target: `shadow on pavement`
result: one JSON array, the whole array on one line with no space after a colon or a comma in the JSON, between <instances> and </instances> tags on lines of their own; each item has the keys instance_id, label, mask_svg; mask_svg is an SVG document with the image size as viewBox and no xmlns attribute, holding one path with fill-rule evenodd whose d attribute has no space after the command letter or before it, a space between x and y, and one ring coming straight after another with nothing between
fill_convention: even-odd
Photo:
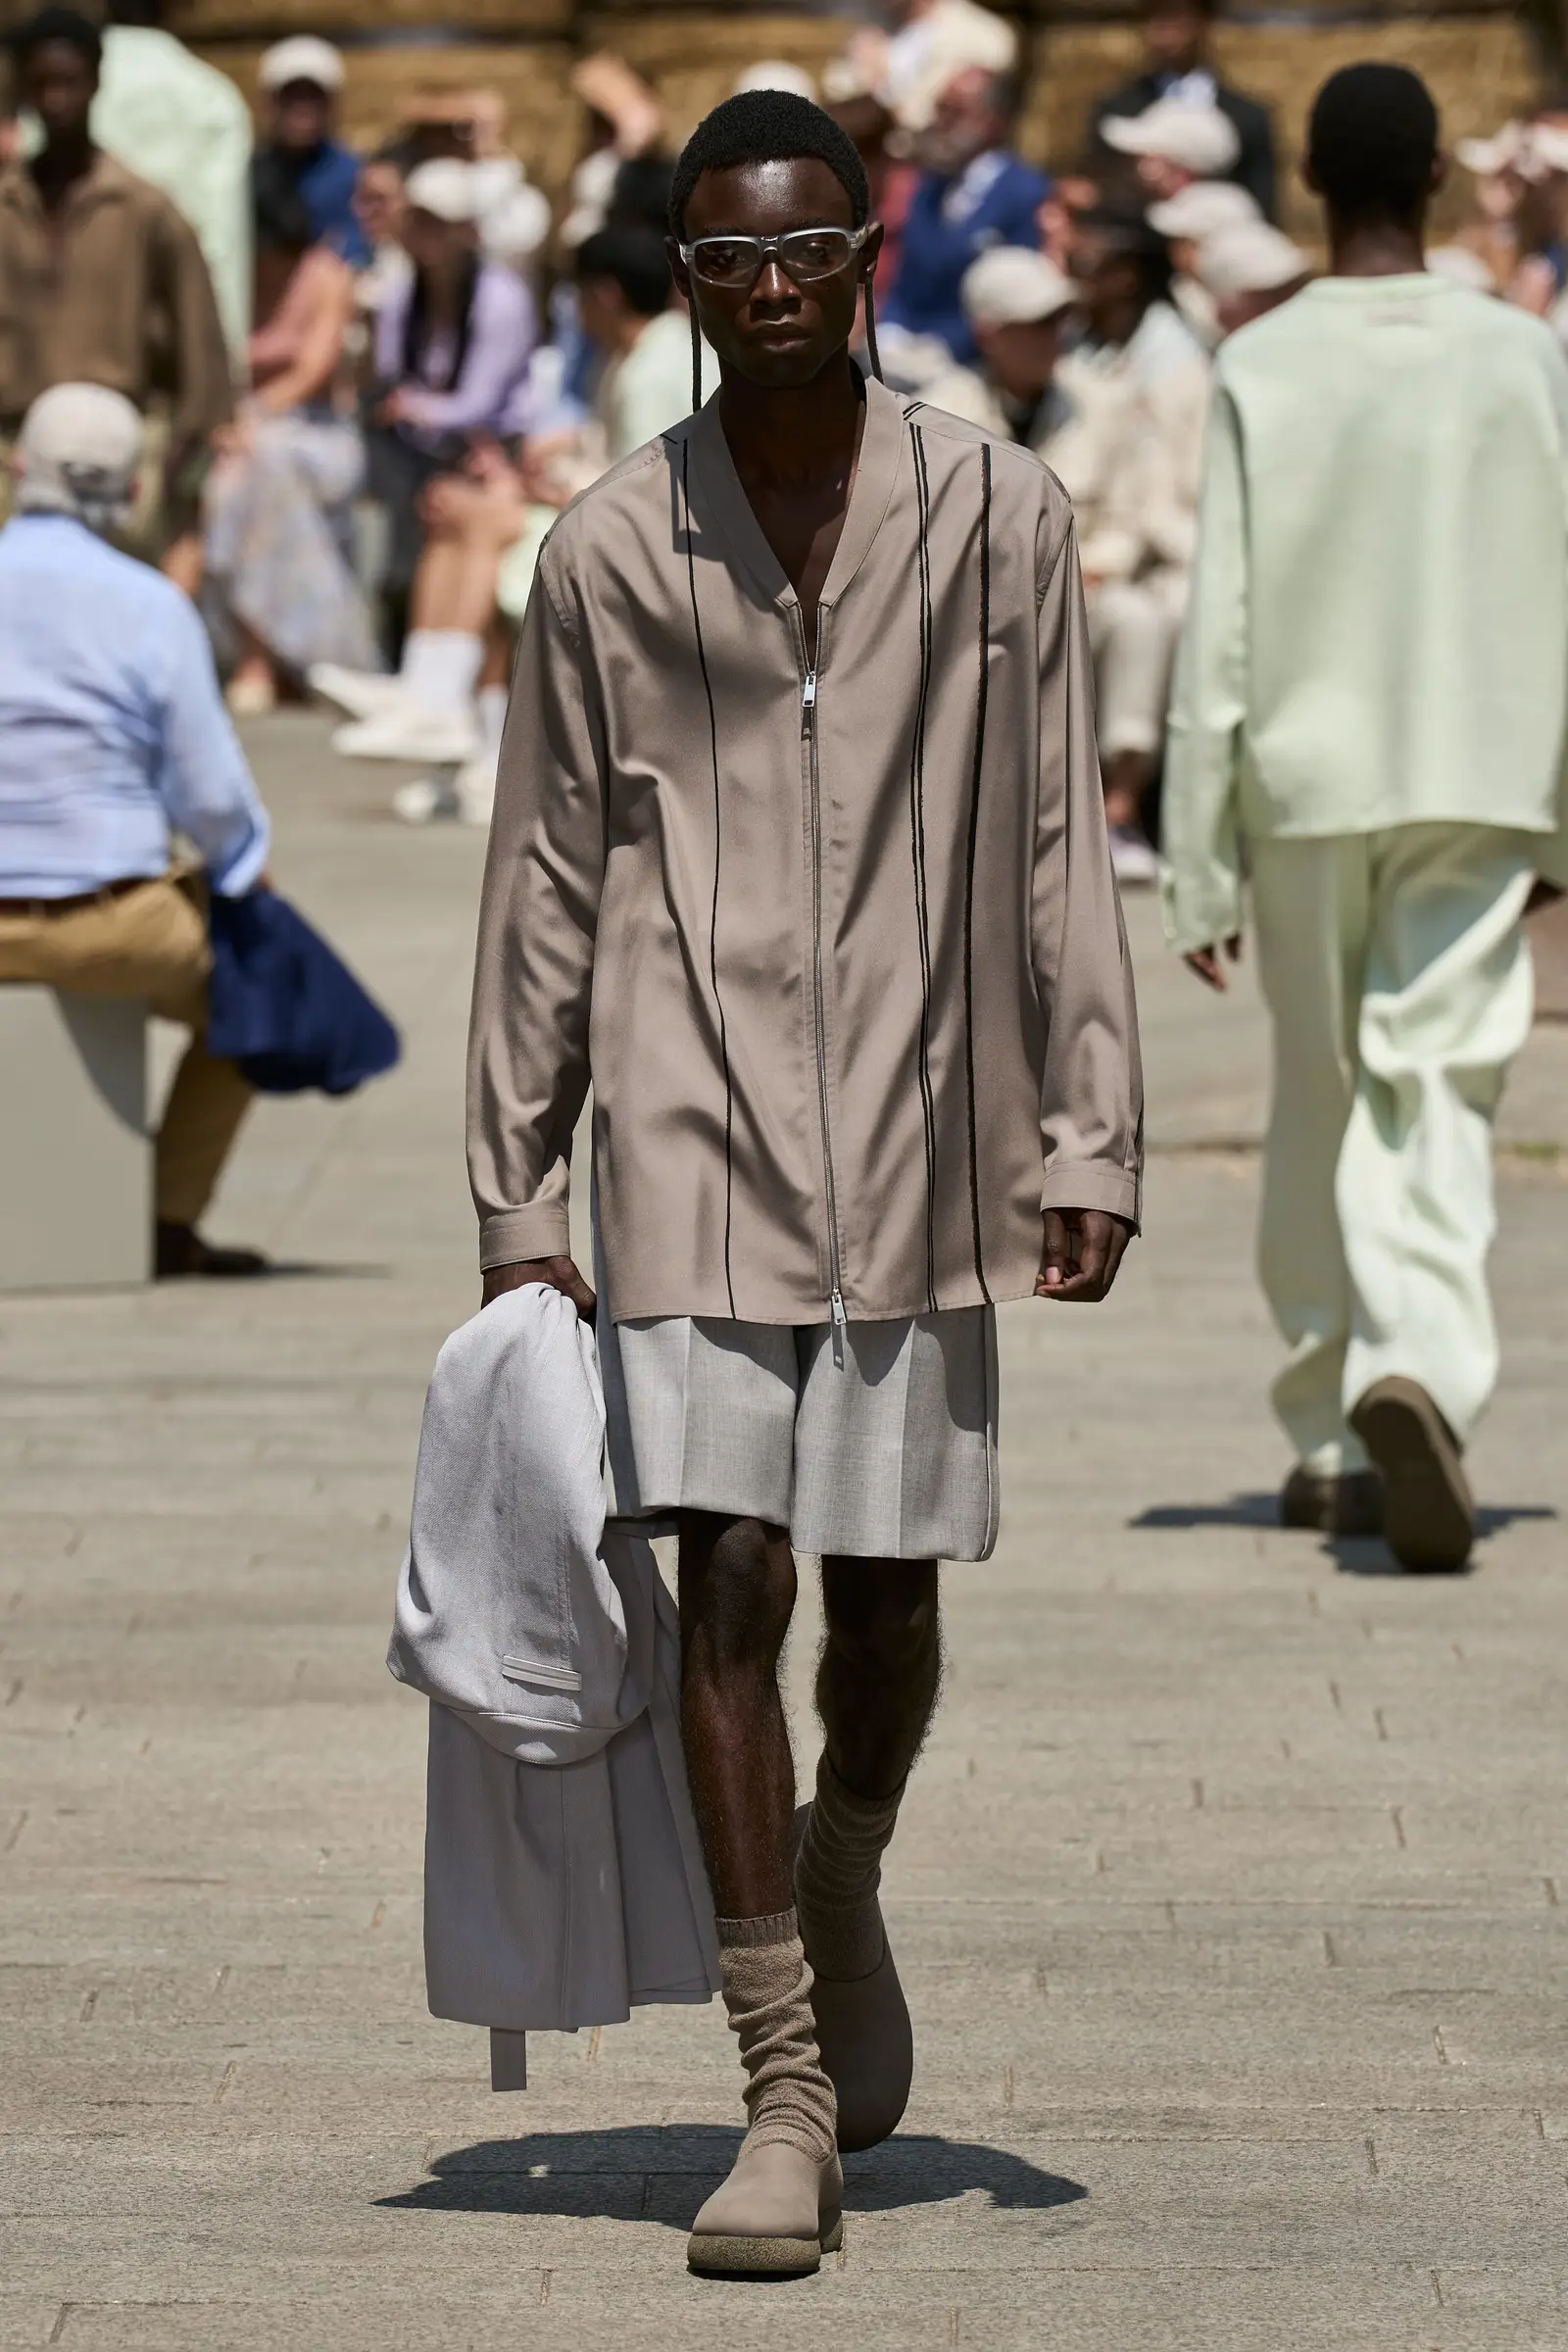
<instances>
[{"instance_id":1,"label":"shadow on pavement","mask_svg":"<svg viewBox=\"0 0 1568 2352\"><path fill-rule=\"evenodd\" d=\"M686 2230L704 2199L728 2172L743 2137L738 2129L722 2127L625 2128L599 2131L526 2133L515 2139L478 2142L436 2157L430 2178L407 2191L375 2200L380 2208L430 2212L529 2214L652 2221ZM1077 2203L1090 2193L1082 2183L1048 2173L1004 2149L930 2135L906 2135L846 2160L846 2211L890 2211L951 2201L978 2189L996 2209L1037 2211Z\"/></svg>"},{"instance_id":2,"label":"shadow on pavement","mask_svg":"<svg viewBox=\"0 0 1568 2352\"><path fill-rule=\"evenodd\" d=\"M1127 1523L1134 1530L1185 1530L1208 1527L1277 1527L1279 1522L1279 1501L1276 1492L1234 1494L1228 1501L1152 1506Z\"/></svg>"}]
</instances>

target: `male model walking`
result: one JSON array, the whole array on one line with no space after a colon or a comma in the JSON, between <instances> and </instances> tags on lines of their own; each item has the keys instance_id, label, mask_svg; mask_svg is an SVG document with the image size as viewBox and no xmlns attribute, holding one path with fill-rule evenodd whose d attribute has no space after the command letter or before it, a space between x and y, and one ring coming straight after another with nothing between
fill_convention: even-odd
<instances>
[{"instance_id":1,"label":"male model walking","mask_svg":"<svg viewBox=\"0 0 1568 2352\"><path fill-rule=\"evenodd\" d=\"M1273 1397L1298 1458L1281 1499L1286 1524L1386 1536L1403 1565L1452 1570L1469 1556L1475 1518L1460 1452L1494 1384L1498 1354L1484 1267L1494 1225L1490 1124L1532 1014L1531 968L1519 919L1534 897L1568 879L1561 798L1568 707L1568 368L1541 322L1424 271L1423 218L1441 172L1436 111L1422 82L1401 68L1364 64L1333 76L1311 114L1306 174L1327 205L1330 273L1222 345L1192 606L1175 683L1165 800L1169 930L1200 977L1223 988L1222 942L1240 952L1242 870L1247 867L1277 1054L1259 1249L1263 1286L1292 1353Z\"/></svg>"},{"instance_id":2,"label":"male model walking","mask_svg":"<svg viewBox=\"0 0 1568 2352\"><path fill-rule=\"evenodd\" d=\"M1138 1215L1141 1111L1133 996L1096 769L1090 653L1069 507L1031 454L861 379L847 351L879 247L859 160L829 119L799 97L760 92L728 101L698 129L674 176L672 257L723 379L703 412L616 467L565 514L543 553L515 670L482 906L469 1081L470 1157L487 1295L545 1280L592 1312L593 1295L567 1256L567 1152L591 1076L602 1291L597 1318L618 1511L679 1514L684 1740L718 1917L724 1996L747 2072L748 2133L732 2175L699 2215L690 2260L705 2271L808 2272L839 2237L839 2144L862 2147L894 2129L909 2087L908 2022L877 1907L878 1866L934 1703L940 1672L936 1561L984 1558L997 1530L995 1299L1103 1298ZM797 1593L793 1551L821 1554L827 1633L817 1688L826 1744L798 1855L792 1853L793 1764L774 1672Z\"/></svg>"}]
</instances>

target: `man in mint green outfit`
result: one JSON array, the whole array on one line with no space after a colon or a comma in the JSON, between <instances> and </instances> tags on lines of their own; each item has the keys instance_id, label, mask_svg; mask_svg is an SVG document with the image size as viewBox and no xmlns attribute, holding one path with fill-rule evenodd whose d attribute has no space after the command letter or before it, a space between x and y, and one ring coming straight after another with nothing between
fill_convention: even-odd
<instances>
[{"instance_id":1,"label":"man in mint green outfit","mask_svg":"<svg viewBox=\"0 0 1568 2352\"><path fill-rule=\"evenodd\" d=\"M1243 872L1250 876L1262 982L1274 1021L1275 1076L1260 1239L1261 1279L1292 1354L1273 1398L1298 1458L1281 1499L1285 1524L1385 1536L1405 1567L1453 1570L1469 1557L1475 1517L1461 1451L1495 1383L1498 1348L1484 1268L1494 1226L1491 1121L1532 1017L1532 974L1521 915L1568 882L1563 785L1568 719L1568 367L1541 321L1425 272L1423 218L1442 172L1436 112L1423 83L1402 68L1362 64L1332 76L1314 104L1305 172L1327 209L1329 273L1221 348L1193 594L1174 688L1165 804L1166 909L1170 939L1202 980L1224 988L1223 953L1241 953Z\"/></svg>"}]
</instances>

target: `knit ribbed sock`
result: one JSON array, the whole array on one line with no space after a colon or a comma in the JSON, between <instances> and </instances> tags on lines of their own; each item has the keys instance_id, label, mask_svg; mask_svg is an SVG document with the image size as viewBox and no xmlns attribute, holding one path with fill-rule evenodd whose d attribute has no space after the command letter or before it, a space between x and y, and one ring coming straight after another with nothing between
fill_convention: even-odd
<instances>
[{"instance_id":1,"label":"knit ribbed sock","mask_svg":"<svg viewBox=\"0 0 1568 2352\"><path fill-rule=\"evenodd\" d=\"M893 1837L904 1786L887 1798L866 1799L848 1788L836 1773L824 1751L818 1765L814 1797L796 1861L794 1882L799 1912L808 1930L815 1972L832 1981L851 1982L868 1977L882 1962L885 1938L878 1898L881 1857Z\"/></svg>"},{"instance_id":2,"label":"knit ribbed sock","mask_svg":"<svg viewBox=\"0 0 1568 2352\"><path fill-rule=\"evenodd\" d=\"M750 2143L788 2142L821 2164L833 2153L836 2142L836 2105L833 2089L820 2064L809 1998L811 1976L799 1935L794 1909L779 1914L715 1921L720 1950L721 1987L731 2030L736 2034L748 2079L745 2095Z\"/></svg>"}]
</instances>

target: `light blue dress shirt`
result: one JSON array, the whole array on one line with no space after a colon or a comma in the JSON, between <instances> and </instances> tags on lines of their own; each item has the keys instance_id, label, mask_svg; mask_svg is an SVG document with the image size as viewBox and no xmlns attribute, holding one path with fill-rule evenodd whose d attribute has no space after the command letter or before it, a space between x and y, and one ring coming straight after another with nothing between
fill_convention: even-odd
<instances>
[{"instance_id":1,"label":"light blue dress shirt","mask_svg":"<svg viewBox=\"0 0 1568 2352\"><path fill-rule=\"evenodd\" d=\"M23 514L0 530L0 898L52 898L86 894L118 880L161 875L169 868L175 830L195 845L218 894L239 896L253 887L266 868L270 824L222 701L207 637L193 605L163 575L115 550L73 517Z\"/></svg>"}]
</instances>

